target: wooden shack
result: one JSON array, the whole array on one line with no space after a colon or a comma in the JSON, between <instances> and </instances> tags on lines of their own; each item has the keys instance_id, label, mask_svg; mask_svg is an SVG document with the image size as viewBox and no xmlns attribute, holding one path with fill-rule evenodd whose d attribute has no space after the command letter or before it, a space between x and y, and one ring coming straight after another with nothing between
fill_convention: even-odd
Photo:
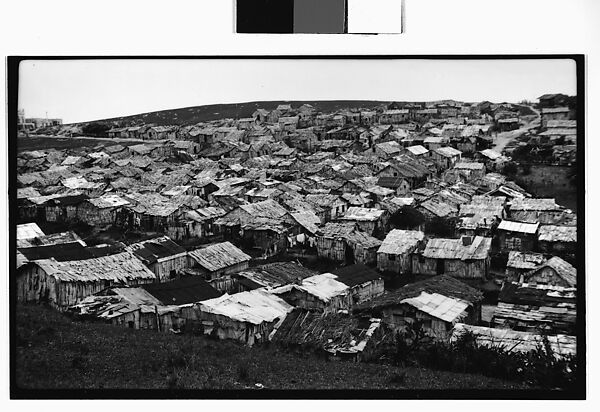
<instances>
[{"instance_id":1,"label":"wooden shack","mask_svg":"<svg viewBox=\"0 0 600 412\"><path fill-rule=\"evenodd\" d=\"M481 318L481 302L484 296L481 292L449 276L443 275L407 285L366 302L354 308L354 313L358 315L366 314L383 319L382 323L393 331L405 332L410 325L419 322L424 331L435 339L443 341L447 340L454 325L458 322L476 324Z\"/></svg>"},{"instance_id":2,"label":"wooden shack","mask_svg":"<svg viewBox=\"0 0 600 412\"><path fill-rule=\"evenodd\" d=\"M51 258L31 261L18 269L16 276L17 290L17 301L22 302L46 302L60 310L64 310L78 301L107 287L118 284L135 285L150 283L156 281L156 275L149 270L136 256L129 252L123 252L117 254L82 260L60 261Z\"/></svg>"},{"instance_id":3,"label":"wooden shack","mask_svg":"<svg viewBox=\"0 0 600 412\"><path fill-rule=\"evenodd\" d=\"M183 269L188 268L188 258L186 250L174 242L168 236L161 236L129 245L126 249L138 257L156 276L159 282L164 282L175 279Z\"/></svg>"},{"instance_id":4,"label":"wooden shack","mask_svg":"<svg viewBox=\"0 0 600 412\"><path fill-rule=\"evenodd\" d=\"M536 236L539 225L538 223L530 223L502 220L497 228L497 237L500 250L504 252L514 251L529 252L535 250L537 241Z\"/></svg>"},{"instance_id":5,"label":"wooden shack","mask_svg":"<svg viewBox=\"0 0 600 412\"><path fill-rule=\"evenodd\" d=\"M424 242L425 236L423 232L419 231L395 229L389 232L377 252L377 268L381 271L388 271L400 274L410 274L413 272L412 267L412 256Z\"/></svg>"},{"instance_id":6,"label":"wooden shack","mask_svg":"<svg viewBox=\"0 0 600 412\"><path fill-rule=\"evenodd\" d=\"M487 279L489 270L490 262L491 238L463 236L461 239L444 239L438 238L429 240L425 249L421 254L413 255L413 269L414 273L426 275L434 275L447 274L458 278L473 279Z\"/></svg>"},{"instance_id":7,"label":"wooden shack","mask_svg":"<svg viewBox=\"0 0 600 412\"><path fill-rule=\"evenodd\" d=\"M210 280L225 275L229 275L244 270L248 267L251 257L239 249L229 242L223 242L214 244L188 252L190 261L189 266L196 269L206 278Z\"/></svg>"}]
</instances>

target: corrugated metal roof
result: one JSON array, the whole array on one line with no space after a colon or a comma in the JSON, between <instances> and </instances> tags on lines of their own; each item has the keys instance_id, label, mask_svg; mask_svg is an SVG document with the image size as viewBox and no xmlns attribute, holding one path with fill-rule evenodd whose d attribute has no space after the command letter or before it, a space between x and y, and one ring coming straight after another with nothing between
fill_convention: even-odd
<instances>
[{"instance_id":1,"label":"corrugated metal roof","mask_svg":"<svg viewBox=\"0 0 600 412\"><path fill-rule=\"evenodd\" d=\"M562 208L556 203L554 198L515 198L511 203L510 210L519 210L540 211L559 210Z\"/></svg>"},{"instance_id":2,"label":"corrugated metal roof","mask_svg":"<svg viewBox=\"0 0 600 412\"><path fill-rule=\"evenodd\" d=\"M46 236L36 223L26 223L17 225L17 240L21 240L30 239L42 236Z\"/></svg>"},{"instance_id":3,"label":"corrugated metal roof","mask_svg":"<svg viewBox=\"0 0 600 412\"><path fill-rule=\"evenodd\" d=\"M397 305L404 299L420 295L424 291L430 293L435 293L472 303L478 302L482 300L483 296L482 292L448 275L438 275L440 276L429 277L424 280L406 285L396 290L374 298L355 307L356 311L374 310L386 307Z\"/></svg>"},{"instance_id":4,"label":"corrugated metal roof","mask_svg":"<svg viewBox=\"0 0 600 412\"><path fill-rule=\"evenodd\" d=\"M342 219L344 220L361 221L375 221L381 218L381 217L385 212L385 210L371 208L353 207L349 207Z\"/></svg>"},{"instance_id":5,"label":"corrugated metal roof","mask_svg":"<svg viewBox=\"0 0 600 412\"><path fill-rule=\"evenodd\" d=\"M425 154L429 152L430 151L421 145L415 145L407 148L408 151L415 155L421 155Z\"/></svg>"},{"instance_id":6,"label":"corrugated metal roof","mask_svg":"<svg viewBox=\"0 0 600 412\"><path fill-rule=\"evenodd\" d=\"M126 283L131 280L153 280L157 278L136 256L129 252L123 252L117 254L83 260L75 260L59 262L53 259L48 259L36 260L30 263L37 265L49 275L64 282L93 282L103 280L108 280Z\"/></svg>"},{"instance_id":7,"label":"corrugated metal roof","mask_svg":"<svg viewBox=\"0 0 600 412\"><path fill-rule=\"evenodd\" d=\"M462 300L449 297L436 293L431 294L423 291L420 295L402 300L400 304L408 304L419 310L444 321L453 323L467 315L466 310L470 304Z\"/></svg>"},{"instance_id":8,"label":"corrugated metal roof","mask_svg":"<svg viewBox=\"0 0 600 412\"><path fill-rule=\"evenodd\" d=\"M382 244L376 253L382 253L386 254L399 255L411 252L425 236L423 232L419 231L394 229L388 233Z\"/></svg>"},{"instance_id":9,"label":"corrugated metal roof","mask_svg":"<svg viewBox=\"0 0 600 412\"><path fill-rule=\"evenodd\" d=\"M273 294L260 289L251 291L238 293L231 295L226 294L221 297L204 301L198 304L199 309L203 312L221 315L240 322L248 322L254 324L260 324L264 322L271 322L278 318L283 319L287 314L293 310L293 306L290 305L277 296Z\"/></svg>"},{"instance_id":10,"label":"corrugated metal roof","mask_svg":"<svg viewBox=\"0 0 600 412\"><path fill-rule=\"evenodd\" d=\"M179 279L164 283L154 283L141 286L147 293L166 305L180 305L198 302L222 296L220 292L199 276L187 276Z\"/></svg>"},{"instance_id":11,"label":"corrugated metal roof","mask_svg":"<svg viewBox=\"0 0 600 412\"><path fill-rule=\"evenodd\" d=\"M215 271L250 260L252 258L229 242L224 242L215 244L202 248L190 251L189 254L199 265L209 271Z\"/></svg>"},{"instance_id":12,"label":"corrugated metal roof","mask_svg":"<svg viewBox=\"0 0 600 412\"><path fill-rule=\"evenodd\" d=\"M534 234L538 231L539 223L530 223L518 222L506 220L502 220L498 226L498 230L502 230L530 234Z\"/></svg>"},{"instance_id":13,"label":"corrugated metal roof","mask_svg":"<svg viewBox=\"0 0 600 412\"><path fill-rule=\"evenodd\" d=\"M465 245L462 239L446 239L438 238L429 240L423 253L423 257L437 259L459 259L463 260L476 259L486 259L489 255L491 247L491 238L477 236L473 238L471 245Z\"/></svg>"},{"instance_id":14,"label":"corrugated metal roof","mask_svg":"<svg viewBox=\"0 0 600 412\"><path fill-rule=\"evenodd\" d=\"M458 150L451 147L443 147L435 149L435 152L445 157L451 157L458 156L462 154L462 152Z\"/></svg>"},{"instance_id":15,"label":"corrugated metal roof","mask_svg":"<svg viewBox=\"0 0 600 412\"><path fill-rule=\"evenodd\" d=\"M107 195L109 194L96 198L92 198L88 200L90 203L99 208L106 208L117 207L126 205L131 204L126 200L117 195Z\"/></svg>"}]
</instances>

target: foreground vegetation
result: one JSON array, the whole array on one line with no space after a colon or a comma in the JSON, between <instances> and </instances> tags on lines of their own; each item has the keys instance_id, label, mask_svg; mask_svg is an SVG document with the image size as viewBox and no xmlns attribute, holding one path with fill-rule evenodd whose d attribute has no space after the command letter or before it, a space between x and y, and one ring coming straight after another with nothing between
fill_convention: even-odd
<instances>
[{"instance_id":1,"label":"foreground vegetation","mask_svg":"<svg viewBox=\"0 0 600 412\"><path fill-rule=\"evenodd\" d=\"M329 361L311 353L293 354L272 346L249 348L230 341L218 341L199 336L162 334L150 331L132 330L109 325L76 322L50 309L36 305L17 306L15 342L16 350L14 354L16 363L14 380L20 389L260 389L529 389L529 385L475 374L438 371L417 366L399 366Z\"/></svg>"}]
</instances>

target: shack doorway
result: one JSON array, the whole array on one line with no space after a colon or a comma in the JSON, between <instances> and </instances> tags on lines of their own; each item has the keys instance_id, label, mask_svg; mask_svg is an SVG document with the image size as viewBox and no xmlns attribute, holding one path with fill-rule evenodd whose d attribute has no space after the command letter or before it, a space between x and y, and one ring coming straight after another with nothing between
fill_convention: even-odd
<instances>
[{"instance_id":1,"label":"shack doorway","mask_svg":"<svg viewBox=\"0 0 600 412\"><path fill-rule=\"evenodd\" d=\"M438 259L436 263L436 274L439 275L444 274L445 270L444 269L445 263L444 259Z\"/></svg>"}]
</instances>

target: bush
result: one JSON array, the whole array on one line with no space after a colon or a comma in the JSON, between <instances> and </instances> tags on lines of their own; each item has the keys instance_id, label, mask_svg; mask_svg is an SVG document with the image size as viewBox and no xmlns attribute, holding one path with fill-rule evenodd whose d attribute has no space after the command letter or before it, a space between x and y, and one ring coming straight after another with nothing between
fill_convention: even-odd
<instances>
[{"instance_id":1,"label":"bush","mask_svg":"<svg viewBox=\"0 0 600 412\"><path fill-rule=\"evenodd\" d=\"M400 229L412 229L416 228L424 223L425 219L423 215L418 211L412 207L408 206L405 206L400 209L391 215L390 222L395 228Z\"/></svg>"},{"instance_id":2,"label":"bush","mask_svg":"<svg viewBox=\"0 0 600 412\"><path fill-rule=\"evenodd\" d=\"M413 322L403 333L397 333L393 348L391 348L391 361L397 365L414 364L433 369L444 370L460 373L471 373L509 380L515 380L550 389L567 389L574 388L577 365L576 356L557 357L551 347L547 338L534 350L527 353L516 352L499 344L488 346L481 346L477 344L475 335L468 332L464 333L455 342L435 341L427 336L420 322Z\"/></svg>"}]
</instances>

